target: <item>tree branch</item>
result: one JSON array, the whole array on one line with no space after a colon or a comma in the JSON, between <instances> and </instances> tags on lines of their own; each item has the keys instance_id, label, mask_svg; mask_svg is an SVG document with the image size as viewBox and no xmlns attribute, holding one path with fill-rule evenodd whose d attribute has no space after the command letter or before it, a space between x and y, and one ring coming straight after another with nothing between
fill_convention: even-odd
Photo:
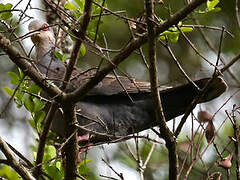
<instances>
[{"instance_id":1,"label":"tree branch","mask_svg":"<svg viewBox=\"0 0 240 180\"><path fill-rule=\"evenodd\" d=\"M167 149L168 149L169 165L169 179L177 179L178 169L178 163L176 147L176 142L173 134L169 129L167 126L166 121L164 114L160 96L160 93L158 89L159 85L158 84L157 61L156 54L156 41L154 33L154 29L155 23L153 22L154 18L154 9L153 0L145 0L145 4L146 12L147 18L146 16L148 34L149 40L148 38L149 46L149 58L150 62L149 66L149 70L151 86L151 90L153 98L156 115L156 119L158 120L160 129L161 136L165 140Z\"/></svg>"},{"instance_id":2,"label":"tree branch","mask_svg":"<svg viewBox=\"0 0 240 180\"><path fill-rule=\"evenodd\" d=\"M35 179L29 172L26 168L25 169L21 163L20 163L11 150L8 146L6 142L0 137L0 148L3 153L6 157L11 167L25 180L35 180Z\"/></svg>"},{"instance_id":3,"label":"tree branch","mask_svg":"<svg viewBox=\"0 0 240 180\"><path fill-rule=\"evenodd\" d=\"M63 84L61 88L62 89L64 90L66 88L71 76L72 72L77 61L79 56L79 51L83 41L85 38L86 31L90 21L91 15L92 0L85 0L85 3L83 15L83 19L79 30L77 34L78 40L77 38L71 54L70 60L67 67L66 72L64 79Z\"/></svg>"},{"instance_id":4,"label":"tree branch","mask_svg":"<svg viewBox=\"0 0 240 180\"><path fill-rule=\"evenodd\" d=\"M74 125L77 123L76 110L74 104L65 104L63 108L64 114L64 119L66 120L67 124L66 131L67 137L71 137L66 144L64 148L64 155L66 158L66 165L65 176L65 180L75 180L77 176L77 166L78 150L77 133L76 129L78 128Z\"/></svg>"}]
</instances>

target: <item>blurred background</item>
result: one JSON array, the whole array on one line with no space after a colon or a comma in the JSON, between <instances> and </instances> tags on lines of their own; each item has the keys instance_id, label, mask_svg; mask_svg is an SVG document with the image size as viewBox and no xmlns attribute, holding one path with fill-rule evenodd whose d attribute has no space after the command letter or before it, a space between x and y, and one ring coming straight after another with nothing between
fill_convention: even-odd
<instances>
[{"instance_id":1,"label":"blurred background","mask_svg":"<svg viewBox=\"0 0 240 180\"><path fill-rule=\"evenodd\" d=\"M221 30L222 26L234 36L225 33L222 42L221 56L226 64L239 53L239 27L237 20L235 9L235 1L230 1L222 1L216 6L221 8L221 11L217 12L200 13L206 9L205 4L198 9L195 14L187 17L183 23L189 25L196 24L196 19L199 24L213 27L211 28L194 28L192 32L186 34L198 51L211 62L215 65L220 42ZM0 136L29 158L33 160L33 154L30 146L36 144L35 135L28 122L31 117L24 108L17 108L15 103L11 102L9 106L3 114L0 120ZM89 152L87 156L93 160L93 163L89 163L90 167L97 174L117 176L103 163L102 158L106 159L115 168L121 172L126 179L139 179L139 174L137 168L137 164L130 156L125 143L106 145L98 147L93 147ZM192 49L184 38L180 34L179 39L176 43L169 42L169 45L185 71L193 80L211 76L215 70ZM97 42L104 47L103 35L106 37L108 48L120 50L128 42L131 35L127 23L121 19L114 16L103 16L99 31L99 38ZM216 130L226 118L225 110L231 111L234 104L239 105L239 96L236 92L240 85L228 72L224 72L224 77L229 87L228 92L214 101L197 106L194 112L195 116L200 109L207 110L213 114L234 94L235 94L216 115L214 121ZM166 49L159 42L157 45L157 54L160 85L174 85L186 82L186 81L174 62ZM167 157L167 152L163 145L156 144L152 155L145 172L145 179L149 180L158 179L167 179L168 166ZM106 3L108 8L113 11L124 11L123 15L133 18L142 15L144 10L144 0L107 0ZM9 60L7 56L0 56L0 112L4 110L10 98L1 88L6 86L13 88L7 73L12 71L17 72L16 66ZM118 67L130 76L140 80L149 80L148 70L139 55L133 54ZM201 176L204 177L204 174L210 165L214 166L210 170L223 172L223 178L225 171L221 168L213 165L217 158L216 150L210 146L202 158L205 163L199 162L190 174L189 179ZM22 0L18 5L18 9L25 9L30 1L30 4L25 12L29 17L47 20L51 18L44 12L38 9L46 9L45 4L41 1L36 1ZM186 5L184 1L164 0L164 4L156 5L156 12L157 16L164 20L181 8ZM187 140L191 136L192 130L191 118L190 117L178 139L180 166L186 154ZM228 137L233 133L230 122L226 121L220 130L215 140L220 149L224 149L229 141ZM101 59L93 53L91 48L87 46L87 54L79 59L78 64L79 68L86 69L90 67L97 66ZM18 36L22 36L28 32L27 27L30 21L26 20L21 21L18 26L14 26L18 21L20 12L13 12L14 15L8 23L15 27ZM146 159L148 153L153 145L149 141L142 140L138 143L141 150L141 158ZM230 69L236 79L240 79L239 63L237 61ZM23 40L24 45L28 53L33 45L29 38ZM128 142L129 149L136 149L136 144L133 139ZM146 43L143 47L144 54L148 60L147 52L148 48ZM149 130L140 134L148 134L153 138L157 137ZM4 31L6 28L2 22L0 24L0 31ZM195 120L194 129L195 131L199 125ZM0 3L8 3L8 0L0 0ZM171 120L168 124L171 128L173 124ZM100 179L93 175L90 179ZM122 75L121 72L117 70L118 75ZM203 146L207 144L205 140L202 145ZM54 17L50 20L54 23ZM234 177L234 170L231 175ZM18 1L12 3L16 5ZM219 67L223 67L221 62ZM157 140L163 143L163 140ZM228 147L231 149L232 144ZM114 56L113 52L110 56ZM178 122L179 118L175 120Z\"/></svg>"}]
</instances>

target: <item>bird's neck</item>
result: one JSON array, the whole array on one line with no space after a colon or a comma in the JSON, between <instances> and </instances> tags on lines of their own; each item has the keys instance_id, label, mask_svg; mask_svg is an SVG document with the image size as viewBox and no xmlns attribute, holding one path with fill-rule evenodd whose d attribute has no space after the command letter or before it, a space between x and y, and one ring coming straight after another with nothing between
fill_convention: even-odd
<instances>
[{"instance_id":1,"label":"bird's neck","mask_svg":"<svg viewBox=\"0 0 240 180\"><path fill-rule=\"evenodd\" d=\"M42 61L43 58L52 51L54 47L54 43L53 42L49 42L45 41L46 42L42 42L36 45L36 49L37 59L38 61Z\"/></svg>"}]
</instances>

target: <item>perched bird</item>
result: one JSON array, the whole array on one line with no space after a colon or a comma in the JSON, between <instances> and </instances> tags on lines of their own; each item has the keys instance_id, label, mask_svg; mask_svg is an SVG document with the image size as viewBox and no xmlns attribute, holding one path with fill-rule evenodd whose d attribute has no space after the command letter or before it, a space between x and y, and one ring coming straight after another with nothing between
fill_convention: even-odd
<instances>
[{"instance_id":1,"label":"perched bird","mask_svg":"<svg viewBox=\"0 0 240 180\"><path fill-rule=\"evenodd\" d=\"M124 136L154 127L158 124L155 117L155 112L151 94L150 83L138 81L125 77L119 76L118 79L114 76L108 75L84 97L81 101L76 104L77 108L77 116L80 128L79 129L79 134L84 135L88 133L92 134L89 140L91 143L111 141L119 136ZM55 45L55 36L50 26L45 22L38 20L34 20L29 25L29 30L34 33L31 37L36 49L36 65L39 71L58 86L60 86L63 79L66 68L54 55ZM168 121L184 113L186 109L193 100L200 92L191 84L189 83L176 87L163 89L160 92L164 112L166 120ZM84 72L78 69L74 69L72 76L66 92L71 92L85 83L94 76L95 72L94 70ZM210 86L206 94L201 98L200 103L209 101L219 96L227 89L227 85L221 77L217 77ZM61 109L56 112L53 122L52 130L61 136L65 136L66 121L65 123ZM193 81L201 88L203 88L210 78L200 79L201 80ZM120 84L119 80L125 88L125 91ZM133 101L129 100L130 95Z\"/></svg>"}]
</instances>

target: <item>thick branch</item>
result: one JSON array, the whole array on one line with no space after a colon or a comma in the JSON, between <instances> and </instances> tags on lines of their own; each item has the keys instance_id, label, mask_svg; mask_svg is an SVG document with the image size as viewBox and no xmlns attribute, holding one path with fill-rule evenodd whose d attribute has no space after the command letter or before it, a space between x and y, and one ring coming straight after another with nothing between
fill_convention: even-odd
<instances>
[{"instance_id":1,"label":"thick branch","mask_svg":"<svg viewBox=\"0 0 240 180\"><path fill-rule=\"evenodd\" d=\"M63 107L64 115L64 119L66 120L67 124L66 130L67 136L67 137L71 137L64 147L64 155L66 158L66 165L65 176L65 180L75 180L77 176L76 177L77 171L77 164L78 152L77 133L75 124L77 124L76 110L73 104L68 104Z\"/></svg>"}]
</instances>

